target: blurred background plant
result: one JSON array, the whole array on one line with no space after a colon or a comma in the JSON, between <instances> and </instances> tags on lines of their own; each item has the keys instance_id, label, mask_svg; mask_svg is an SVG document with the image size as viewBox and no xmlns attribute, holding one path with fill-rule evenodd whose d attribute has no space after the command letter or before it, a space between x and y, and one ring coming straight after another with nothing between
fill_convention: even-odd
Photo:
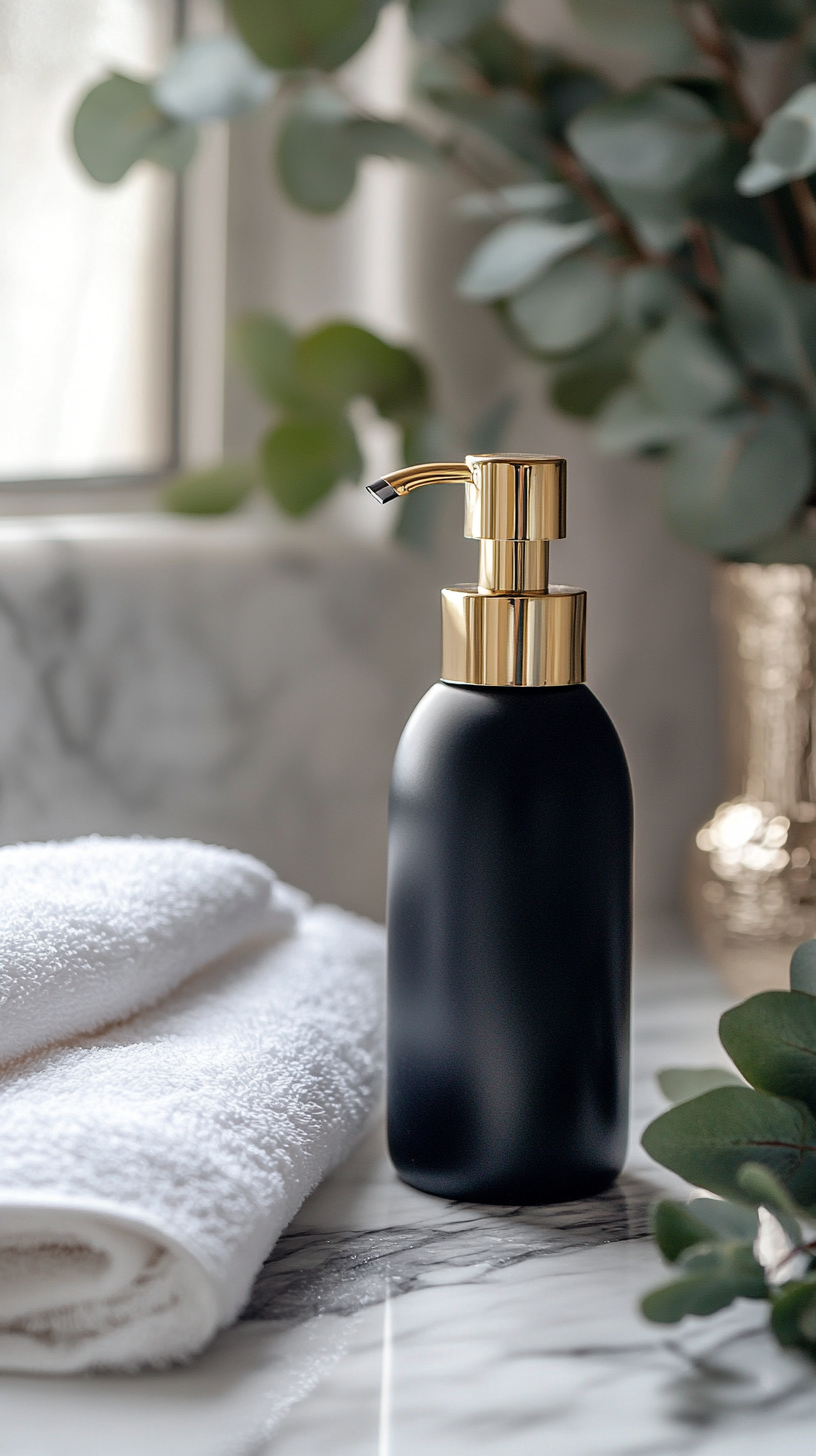
<instances>
[{"instance_id":1,"label":"blurred background plant","mask_svg":"<svg viewBox=\"0 0 816 1456\"><path fill-rule=\"evenodd\" d=\"M271 104L280 110L274 165L288 197L313 214L331 214L349 200L361 159L371 154L456 169L465 189L455 205L464 226L489 226L455 285L464 298L497 311L519 348L543 362L552 399L561 410L592 423L601 452L663 456L662 503L668 525L683 541L723 559L816 564L816 531L811 523L816 433L816 202L809 178L816 169L816 2L799 0L570 0L575 17L596 42L641 56L641 79L623 91L602 72L526 38L502 17L501 0L407 0L418 52L412 105L402 121L361 112L344 87L342 67L369 38L382 6L379 0L231 0L228 34L184 42L153 81L111 75L86 94L75 119L75 147L88 173L100 183L115 183L140 159L182 171L193 157L199 125ZM167 496L174 510L231 510L260 479L286 511L303 515L339 482L358 479L362 464L354 426L355 401L363 397L401 430L406 461L437 457L451 449L420 361L350 323L333 323L295 340L279 320L252 316L237 325L232 350L255 387L277 412L256 459L176 479ZM469 446L497 445L511 407L501 400Z\"/></svg>"}]
</instances>

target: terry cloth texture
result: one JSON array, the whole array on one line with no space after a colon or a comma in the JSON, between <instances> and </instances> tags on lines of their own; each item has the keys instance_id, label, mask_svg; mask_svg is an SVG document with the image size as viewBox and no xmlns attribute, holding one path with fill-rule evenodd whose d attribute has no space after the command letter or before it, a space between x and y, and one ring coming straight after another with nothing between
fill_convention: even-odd
<instances>
[{"instance_id":1,"label":"terry cloth texture","mask_svg":"<svg viewBox=\"0 0 816 1456\"><path fill-rule=\"evenodd\" d=\"M183 840L127 839L92 837L70 841L0 847L0 1061L6 1061L76 1034L96 1030L157 1002L206 964L255 936L290 933L296 920L291 895L264 864L245 854Z\"/></svg>"},{"instance_id":2,"label":"terry cloth texture","mask_svg":"<svg viewBox=\"0 0 816 1456\"><path fill-rule=\"evenodd\" d=\"M302 910L294 933L274 945L238 950L193 977L161 1004L116 1027L28 1057L8 1068L0 1082L0 1370L53 1372L163 1364L191 1356L241 1311L264 1257L309 1192L350 1150L379 1098L382 1068L384 932L368 921L326 906Z\"/></svg>"}]
</instances>

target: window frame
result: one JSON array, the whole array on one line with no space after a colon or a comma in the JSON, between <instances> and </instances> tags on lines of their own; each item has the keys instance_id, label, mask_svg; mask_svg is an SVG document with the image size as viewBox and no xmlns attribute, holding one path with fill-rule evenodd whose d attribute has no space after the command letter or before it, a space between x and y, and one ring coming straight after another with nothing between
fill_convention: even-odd
<instances>
[{"instance_id":1,"label":"window frame","mask_svg":"<svg viewBox=\"0 0 816 1456\"><path fill-rule=\"evenodd\" d=\"M193 258L195 224L201 225L203 208L218 234L219 222L212 209L222 212L221 229L226 237L227 171L227 138L204 134L200 139L199 152L204 154L202 167L198 159L188 175L173 178L169 272L170 278L170 307L168 348L169 400L169 433L167 454L162 464L151 471L34 477L0 476L0 499L3 513L18 513L28 505L33 515L47 509L53 497L60 497L62 505L75 495L68 508L82 510L104 507L128 508L128 504L149 504L151 492L173 471L218 454L222 430L207 429L203 440L196 440L196 394L202 393L191 333L199 309L215 306L216 317L209 323L208 340L216 352L203 392L213 405L213 368L223 377L223 299L226 277L226 259L222 248L210 262L207 279L196 279ZM178 44L185 37L214 30L212 10L205 0L174 0L173 44Z\"/></svg>"}]
</instances>

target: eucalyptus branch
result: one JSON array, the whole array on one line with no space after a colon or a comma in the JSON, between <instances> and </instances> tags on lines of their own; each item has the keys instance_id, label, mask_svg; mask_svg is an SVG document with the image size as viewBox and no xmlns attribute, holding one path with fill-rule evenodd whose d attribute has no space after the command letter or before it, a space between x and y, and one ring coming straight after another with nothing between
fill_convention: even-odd
<instances>
[{"instance_id":1,"label":"eucalyptus branch","mask_svg":"<svg viewBox=\"0 0 816 1456\"><path fill-rule=\"evenodd\" d=\"M755 113L745 90L738 52L727 29L716 13L710 0L694 0L689 4L681 1L678 9L697 50L714 64L731 96L742 122L742 133L746 140L752 140L758 134L761 124Z\"/></svg>"},{"instance_id":2,"label":"eucalyptus branch","mask_svg":"<svg viewBox=\"0 0 816 1456\"><path fill-rule=\"evenodd\" d=\"M696 272L703 286L715 293L721 285L720 271L707 230L703 223L697 219L689 219L686 225L686 231L692 250Z\"/></svg>"},{"instance_id":3,"label":"eucalyptus branch","mask_svg":"<svg viewBox=\"0 0 816 1456\"><path fill-rule=\"evenodd\" d=\"M679 0L679 12L697 49L714 64L731 97L740 119L740 137L748 142L753 141L761 130L761 120L756 114L745 89L738 52L727 29L708 0L692 0L691 4ZM803 270L777 198L767 194L758 198L786 269L795 276L802 276ZM816 253L811 254L811 247L816 244L816 232L811 243L811 228L803 223L806 250L811 271ZM800 221L802 215L797 202Z\"/></svg>"},{"instance_id":4,"label":"eucalyptus branch","mask_svg":"<svg viewBox=\"0 0 816 1456\"><path fill-rule=\"evenodd\" d=\"M654 262L654 257L641 243L632 226L624 216L617 211L606 195L586 171L570 148L560 142L550 141L550 151L553 162L561 174L596 215L604 228L610 235L618 237L624 244L636 262Z\"/></svg>"},{"instance_id":5,"label":"eucalyptus branch","mask_svg":"<svg viewBox=\"0 0 816 1456\"><path fill-rule=\"evenodd\" d=\"M804 177L790 181L789 188L802 228L804 244L811 277L816 278L816 202L808 182Z\"/></svg>"}]
</instances>

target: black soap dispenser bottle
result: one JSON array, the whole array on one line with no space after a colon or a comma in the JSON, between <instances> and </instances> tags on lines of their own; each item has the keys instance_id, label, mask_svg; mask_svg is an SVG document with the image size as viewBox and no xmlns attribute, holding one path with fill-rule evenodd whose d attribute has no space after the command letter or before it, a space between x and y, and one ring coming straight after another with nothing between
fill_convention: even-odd
<instances>
[{"instance_id":1,"label":"black soap dispenser bottle","mask_svg":"<svg viewBox=\"0 0 816 1456\"><path fill-rule=\"evenodd\" d=\"M585 684L585 592L548 584L548 542L566 534L566 463L558 457L506 455L468 456L466 462L425 465L396 472L368 489L385 502L429 482L463 482L466 490L466 535L480 539L479 583L443 590L443 677L423 698L404 729L394 764L389 813L388 919L388 1134L391 1158L404 1181L433 1195L494 1204L540 1204L585 1197L607 1188L622 1168L627 1138L632 826L631 788L624 753L609 716Z\"/></svg>"}]
</instances>

